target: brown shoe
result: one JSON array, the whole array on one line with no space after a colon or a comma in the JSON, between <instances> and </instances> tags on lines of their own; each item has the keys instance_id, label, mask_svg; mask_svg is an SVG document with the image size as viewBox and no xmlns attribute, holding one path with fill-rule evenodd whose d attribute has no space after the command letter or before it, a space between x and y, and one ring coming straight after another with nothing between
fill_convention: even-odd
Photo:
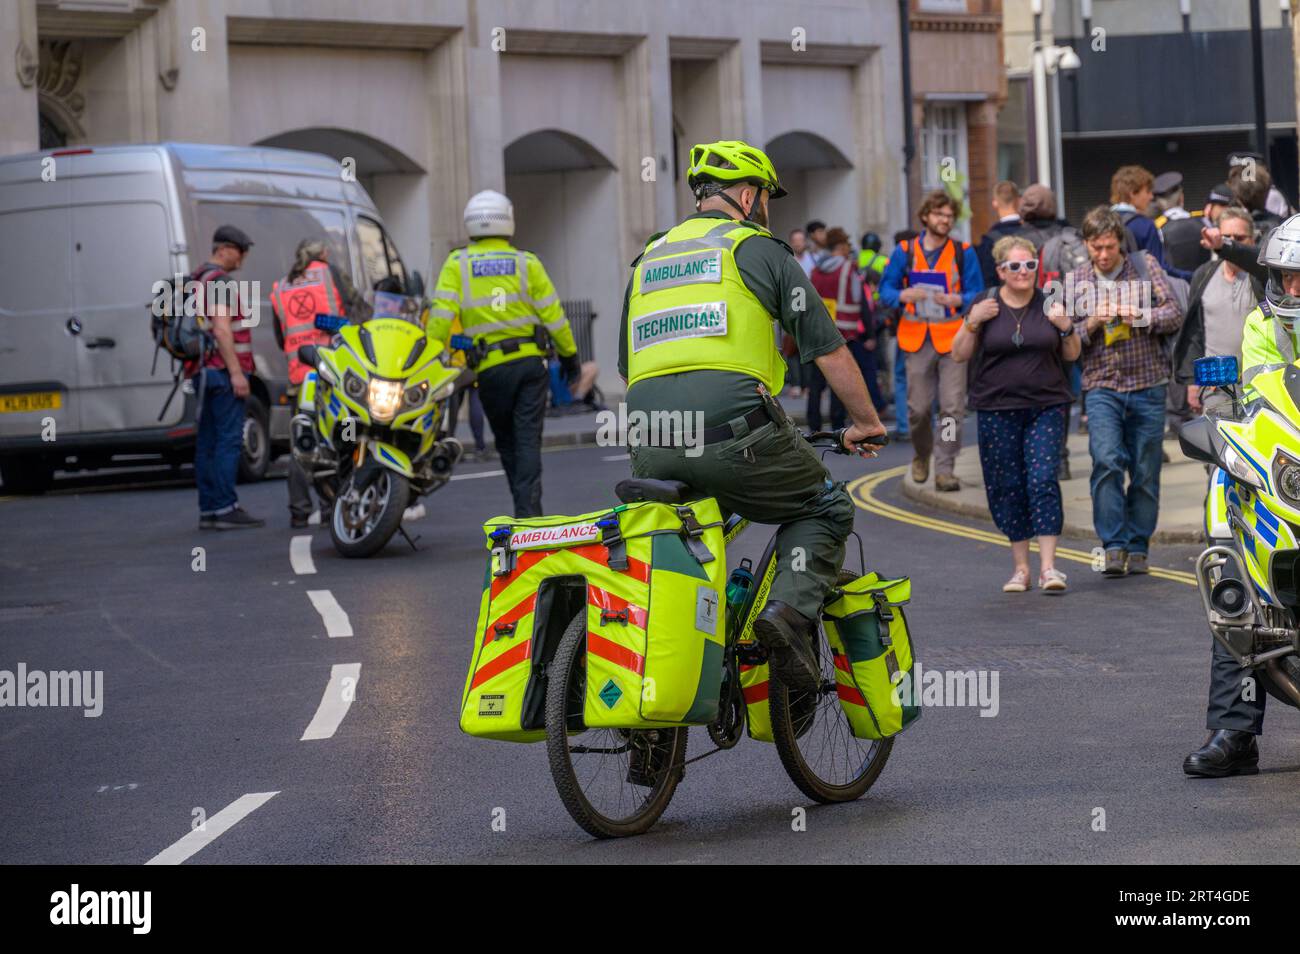
<instances>
[{"instance_id":1,"label":"brown shoe","mask_svg":"<svg viewBox=\"0 0 1300 954\"><path fill-rule=\"evenodd\" d=\"M918 456L913 459L911 471L911 476L914 482L919 483L923 483L929 478L929 461Z\"/></svg>"},{"instance_id":2,"label":"brown shoe","mask_svg":"<svg viewBox=\"0 0 1300 954\"><path fill-rule=\"evenodd\" d=\"M1127 554L1126 570L1128 574L1145 574L1149 573L1148 557L1147 553L1141 553L1131 552Z\"/></svg>"},{"instance_id":3,"label":"brown shoe","mask_svg":"<svg viewBox=\"0 0 1300 954\"><path fill-rule=\"evenodd\" d=\"M952 492L959 491L961 487L959 480L952 474L938 474L935 478L935 486L937 491L944 492Z\"/></svg>"}]
</instances>

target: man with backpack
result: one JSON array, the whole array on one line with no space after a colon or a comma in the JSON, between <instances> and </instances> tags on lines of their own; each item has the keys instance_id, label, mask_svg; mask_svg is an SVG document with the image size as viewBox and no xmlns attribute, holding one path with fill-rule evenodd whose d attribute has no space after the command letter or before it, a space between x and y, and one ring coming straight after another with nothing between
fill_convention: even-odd
<instances>
[{"instance_id":1,"label":"man with backpack","mask_svg":"<svg viewBox=\"0 0 1300 954\"><path fill-rule=\"evenodd\" d=\"M185 374L194 380L195 393L199 396L198 423L194 462L199 499L200 529L228 530L261 527L265 522L246 513L239 504L235 486L242 449L246 399L251 391L248 376L254 372L252 333L246 322L245 303L236 297L236 309L232 311L224 294L209 294L210 285L229 281L230 273L240 268L253 242L243 231L232 225L221 225L213 234L211 256L188 277L202 284L202 311L212 343L203 356L185 366Z\"/></svg>"},{"instance_id":2,"label":"man with backpack","mask_svg":"<svg viewBox=\"0 0 1300 954\"><path fill-rule=\"evenodd\" d=\"M901 309L898 327L898 345L906 355L908 421L914 450L911 475L914 482L923 484L929 478L931 453L933 449L936 490L944 492L960 491L960 482L953 472L966 410L966 368L952 359L951 346L965 312L984 288L978 257L968 243L955 240L949 235L959 212L958 203L941 189L926 194L917 213L924 230L916 240L902 241L894 251L882 279L880 295L883 304ZM937 444L934 439L931 408L937 391L942 423Z\"/></svg>"}]
</instances>

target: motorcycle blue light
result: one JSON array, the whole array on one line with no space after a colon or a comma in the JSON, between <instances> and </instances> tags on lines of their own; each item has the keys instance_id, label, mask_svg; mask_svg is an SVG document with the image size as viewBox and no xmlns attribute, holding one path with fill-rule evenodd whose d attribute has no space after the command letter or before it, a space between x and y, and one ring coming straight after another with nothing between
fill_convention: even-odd
<instances>
[{"instance_id":1,"label":"motorcycle blue light","mask_svg":"<svg viewBox=\"0 0 1300 954\"><path fill-rule=\"evenodd\" d=\"M344 316L322 313L317 313L314 319L314 324L317 329L333 334L338 332L348 324L348 319Z\"/></svg>"},{"instance_id":2,"label":"motorcycle blue light","mask_svg":"<svg viewBox=\"0 0 1300 954\"><path fill-rule=\"evenodd\" d=\"M1203 387L1222 387L1236 384L1238 380L1238 362L1236 357L1231 355L1205 357L1194 361L1194 380L1196 385Z\"/></svg>"},{"instance_id":3,"label":"motorcycle blue light","mask_svg":"<svg viewBox=\"0 0 1300 954\"><path fill-rule=\"evenodd\" d=\"M452 349L461 350L469 350L473 348L473 340L471 336L460 334L450 336L449 344Z\"/></svg>"}]
</instances>

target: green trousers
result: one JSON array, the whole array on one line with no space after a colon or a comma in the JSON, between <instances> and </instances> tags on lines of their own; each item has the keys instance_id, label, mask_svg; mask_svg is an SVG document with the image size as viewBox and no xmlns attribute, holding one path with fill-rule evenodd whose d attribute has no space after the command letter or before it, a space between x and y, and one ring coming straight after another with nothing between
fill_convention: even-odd
<instances>
[{"instance_id":1,"label":"green trousers","mask_svg":"<svg viewBox=\"0 0 1300 954\"><path fill-rule=\"evenodd\" d=\"M633 476L683 481L702 494L715 497L725 512L736 513L756 523L779 525L776 546L777 570L768 599L785 602L811 619L816 619L825 596L834 585L843 562L846 540L853 527L854 504L842 485L833 483L815 451L798 435L791 422L779 425L769 422L750 432L700 448L639 447L630 449Z\"/></svg>"}]
</instances>

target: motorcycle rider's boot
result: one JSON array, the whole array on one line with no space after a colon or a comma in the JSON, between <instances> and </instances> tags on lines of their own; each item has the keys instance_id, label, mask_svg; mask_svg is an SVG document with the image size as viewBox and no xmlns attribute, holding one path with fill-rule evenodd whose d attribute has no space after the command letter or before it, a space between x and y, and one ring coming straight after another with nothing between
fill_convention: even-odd
<instances>
[{"instance_id":1,"label":"motorcycle rider's boot","mask_svg":"<svg viewBox=\"0 0 1300 954\"><path fill-rule=\"evenodd\" d=\"M773 600L768 602L753 626L756 640L769 652L770 671L791 691L813 691L819 686L821 677L820 667L812 646L813 621L784 602Z\"/></svg>"},{"instance_id":2,"label":"motorcycle rider's boot","mask_svg":"<svg viewBox=\"0 0 1300 954\"><path fill-rule=\"evenodd\" d=\"M1188 776L1216 778L1238 775L1253 775L1258 773L1259 752L1256 737L1253 733L1237 730L1220 729L1213 730L1203 745L1185 758L1182 769Z\"/></svg>"}]
</instances>

